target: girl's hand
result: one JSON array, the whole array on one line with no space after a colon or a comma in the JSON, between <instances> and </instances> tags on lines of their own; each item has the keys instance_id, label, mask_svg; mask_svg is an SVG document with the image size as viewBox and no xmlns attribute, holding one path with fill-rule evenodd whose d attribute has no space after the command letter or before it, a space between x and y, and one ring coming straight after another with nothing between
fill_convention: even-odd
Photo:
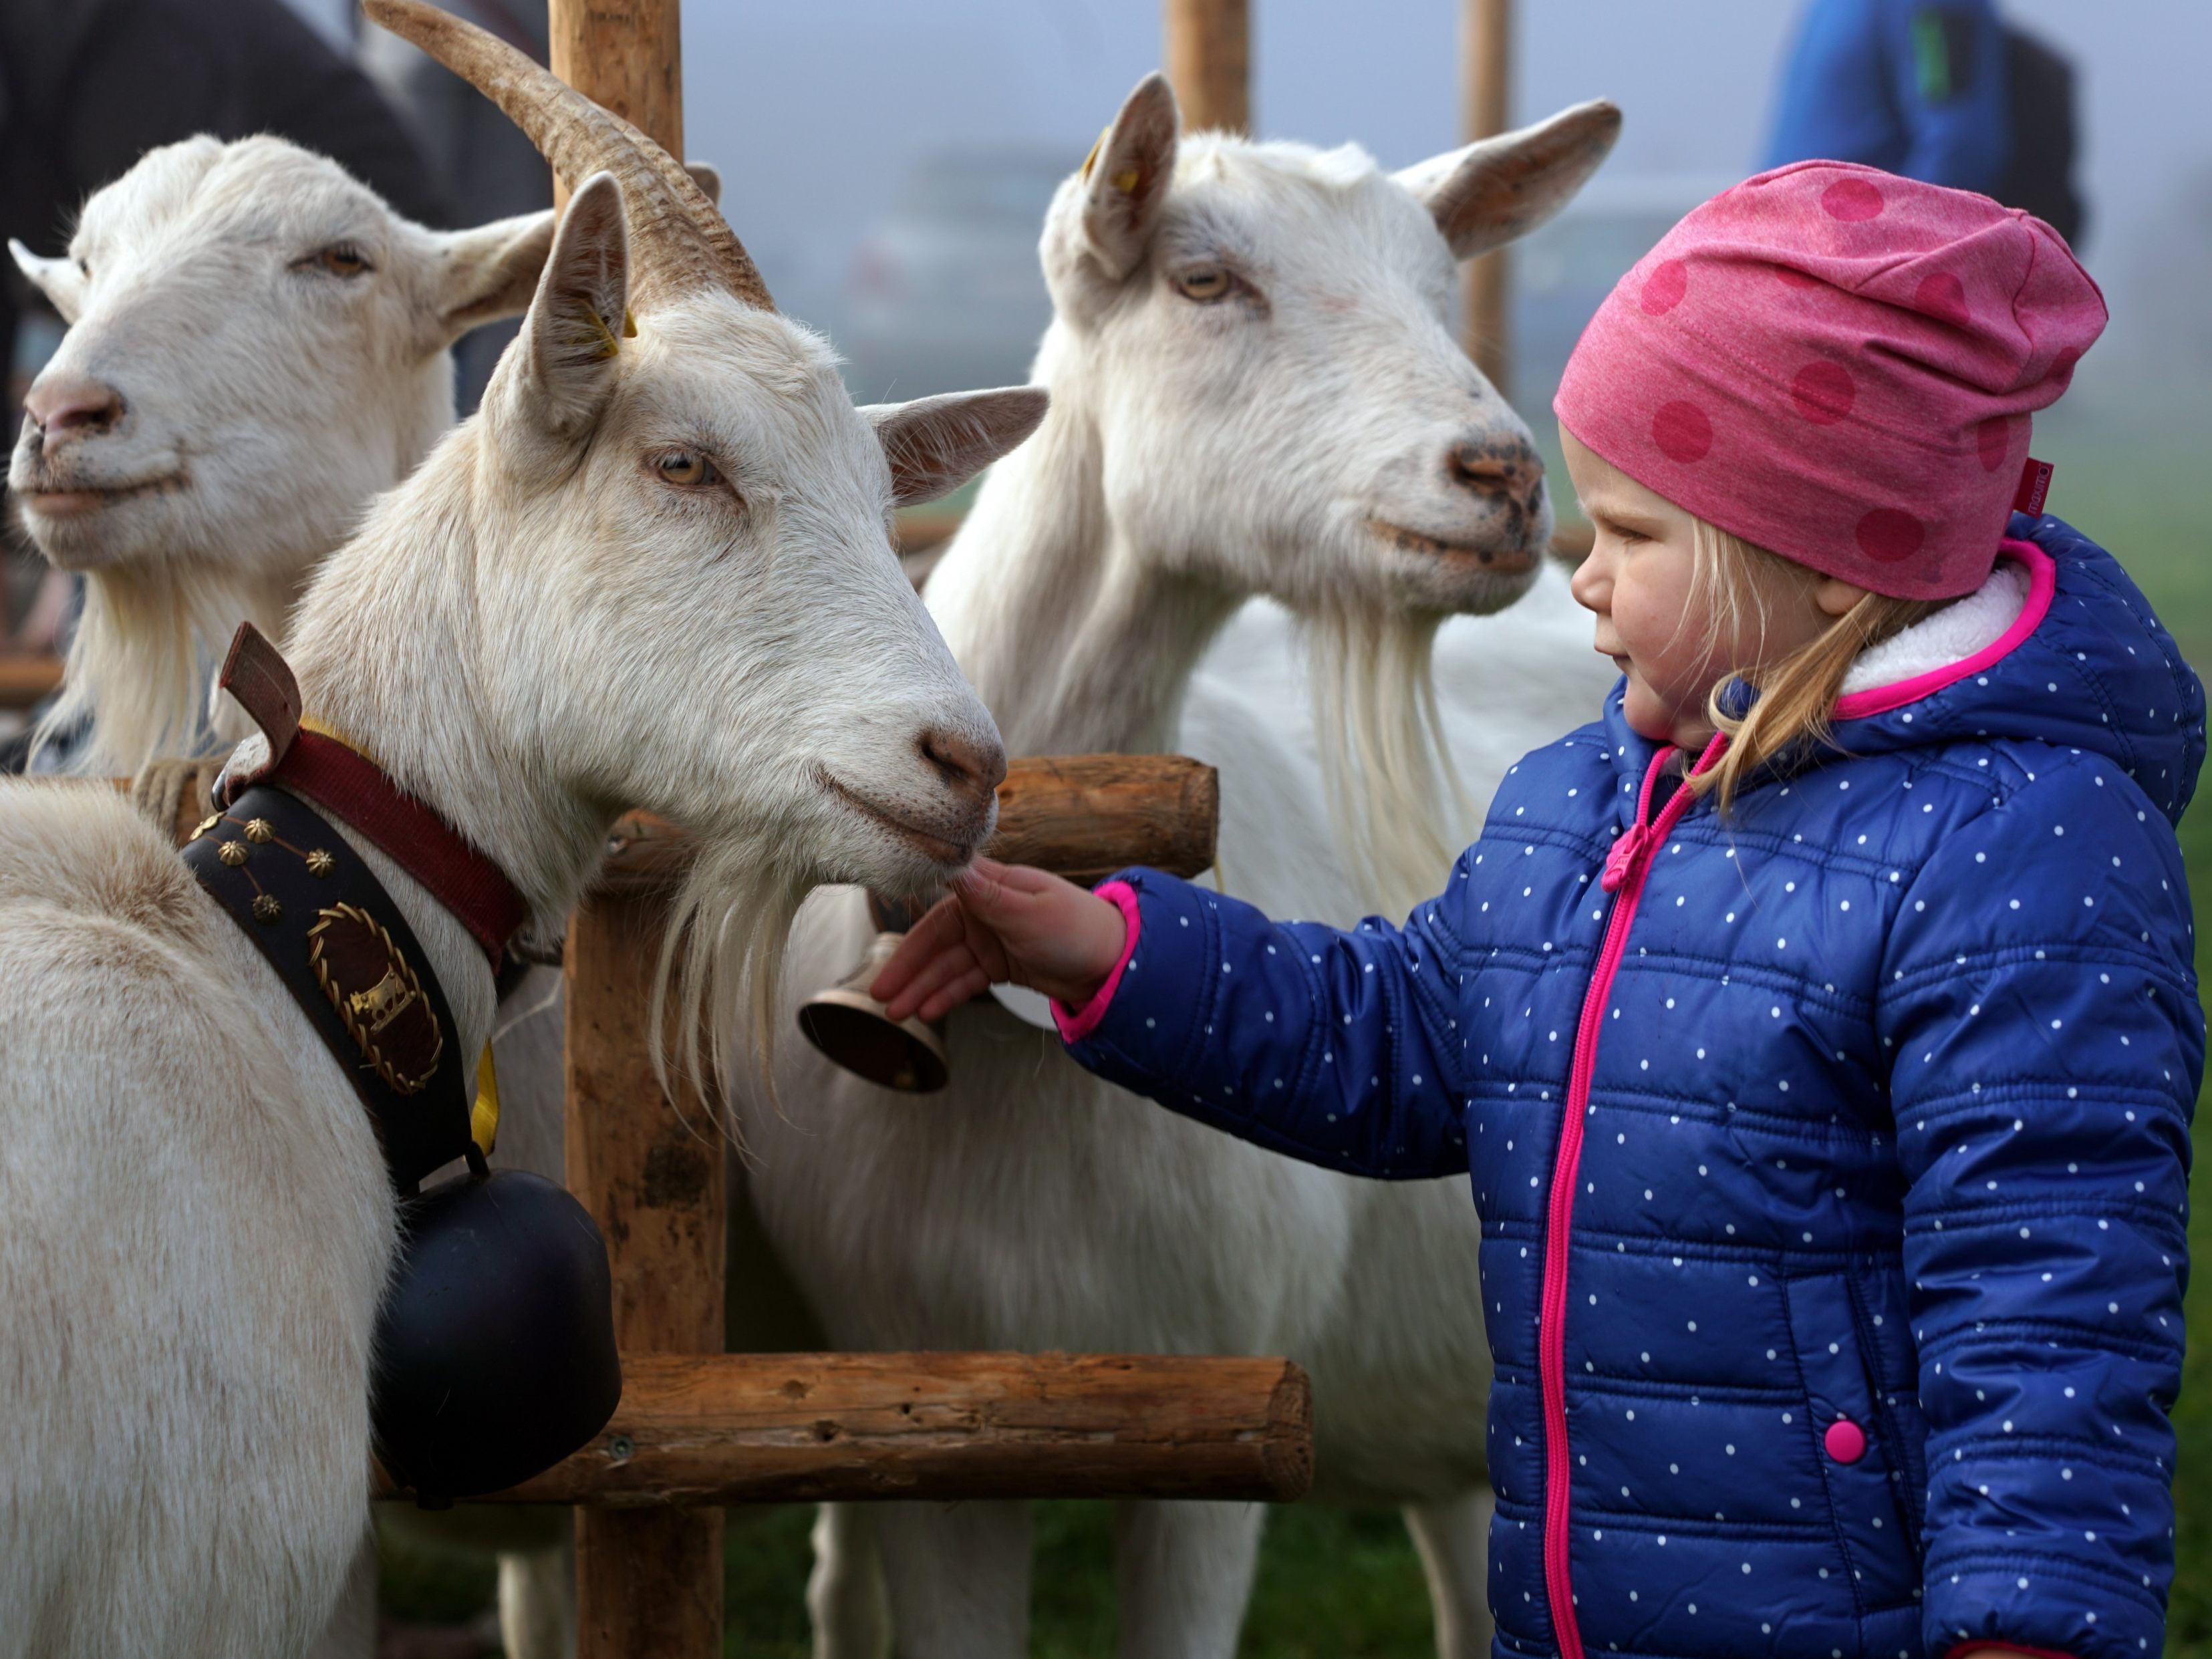
<instances>
[{"instance_id":1,"label":"girl's hand","mask_svg":"<svg viewBox=\"0 0 2212 1659\"><path fill-rule=\"evenodd\" d=\"M1011 981L1078 1008L1092 999L1118 962L1127 938L1123 915L1113 903L1045 871L980 858L952 883L952 892L918 921L869 989L895 1022L915 1015L933 1021L996 983Z\"/></svg>"}]
</instances>

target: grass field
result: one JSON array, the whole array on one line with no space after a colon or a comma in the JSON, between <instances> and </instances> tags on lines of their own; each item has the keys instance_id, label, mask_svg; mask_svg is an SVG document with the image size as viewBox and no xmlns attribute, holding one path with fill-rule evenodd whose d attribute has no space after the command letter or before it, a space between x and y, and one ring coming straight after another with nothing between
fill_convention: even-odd
<instances>
[{"instance_id":1,"label":"grass field","mask_svg":"<svg viewBox=\"0 0 2212 1659\"><path fill-rule=\"evenodd\" d=\"M1272 1516L1239 1659L1424 1659L1433 1651L1419 1567L1394 1515L1331 1511L1292 1506ZM2038 433L2038 452L2059 465L2050 508L2110 546L2149 595L2194 665L2212 665L2212 565L2196 493L2207 476L2203 459L2169 436L2136 441L2121 434L2052 423ZM2170 1659L2212 1659L2212 1272L2193 1282L2188 1304L2194 1343L2176 1422L2179 1431L2178 1568L2167 1651ZM1034 1659L1089 1659L1113 1653L1114 1621L1108 1511L1103 1504L1068 1503L1042 1506L1036 1579ZM809 1648L803 1602L811 1512L781 1510L732 1514L726 1576L729 1655L744 1659L803 1659ZM424 1619L459 1620L489 1602L491 1577L486 1565L412 1557L390 1565L387 1600L397 1612ZM2181 835L2200 911L2212 896L2212 801L2186 819ZM2212 1207L2192 1206L2192 1255L2212 1262ZM2199 927L2201 953L2212 928Z\"/></svg>"}]
</instances>

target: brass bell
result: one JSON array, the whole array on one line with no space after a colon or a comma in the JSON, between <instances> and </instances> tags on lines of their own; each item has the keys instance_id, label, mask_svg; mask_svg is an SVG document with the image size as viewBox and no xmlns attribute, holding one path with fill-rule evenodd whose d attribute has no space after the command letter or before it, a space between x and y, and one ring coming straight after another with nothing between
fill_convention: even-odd
<instances>
[{"instance_id":1,"label":"brass bell","mask_svg":"<svg viewBox=\"0 0 2212 1659\"><path fill-rule=\"evenodd\" d=\"M896 1024L886 1018L884 1006L870 996L867 989L896 951L905 933L888 931L877 933L857 966L840 984L811 995L799 1010L798 1023L806 1037L835 1064L883 1087L904 1092L924 1093L942 1090L949 1079L949 1061L941 1027L913 1017Z\"/></svg>"}]
</instances>

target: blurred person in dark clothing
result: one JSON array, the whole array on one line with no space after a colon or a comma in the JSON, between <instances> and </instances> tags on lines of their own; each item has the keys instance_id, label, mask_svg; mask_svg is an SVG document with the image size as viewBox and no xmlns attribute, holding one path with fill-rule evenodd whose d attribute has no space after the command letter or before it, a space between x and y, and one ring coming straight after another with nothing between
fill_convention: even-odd
<instances>
[{"instance_id":1,"label":"blurred person in dark clothing","mask_svg":"<svg viewBox=\"0 0 2212 1659\"><path fill-rule=\"evenodd\" d=\"M2074 75L2069 63L2044 43L2004 22L1994 0L1809 0L1785 71L1773 134L1762 167L1818 158L1859 162L1939 185L1975 191L2042 217L2071 242L2079 242L2085 214L2071 180L2075 141Z\"/></svg>"},{"instance_id":2,"label":"blurred person in dark clothing","mask_svg":"<svg viewBox=\"0 0 2212 1659\"><path fill-rule=\"evenodd\" d=\"M451 224L451 210L404 126L366 76L280 0L0 0L0 231L47 255L63 252L70 220L91 191L121 174L149 149L204 132L226 141L266 131L331 156L406 216L437 228ZM0 337L12 342L20 291L9 294L0 315Z\"/></svg>"}]
</instances>

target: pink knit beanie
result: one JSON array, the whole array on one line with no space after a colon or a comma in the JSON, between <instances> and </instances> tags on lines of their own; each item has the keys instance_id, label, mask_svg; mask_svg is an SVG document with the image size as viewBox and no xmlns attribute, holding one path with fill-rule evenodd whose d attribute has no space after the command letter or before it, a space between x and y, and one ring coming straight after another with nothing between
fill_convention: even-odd
<instances>
[{"instance_id":1,"label":"pink knit beanie","mask_svg":"<svg viewBox=\"0 0 2212 1659\"><path fill-rule=\"evenodd\" d=\"M1589 448L1670 501L1732 533L1802 564L1887 595L1934 599L1971 592L1988 577L2027 459L2033 412L2055 402L2107 319L2102 295L2055 230L1978 194L1917 182L1863 166L1812 161L1760 174L1692 210L1616 286L1581 337L1553 404L1559 421Z\"/></svg>"}]
</instances>

